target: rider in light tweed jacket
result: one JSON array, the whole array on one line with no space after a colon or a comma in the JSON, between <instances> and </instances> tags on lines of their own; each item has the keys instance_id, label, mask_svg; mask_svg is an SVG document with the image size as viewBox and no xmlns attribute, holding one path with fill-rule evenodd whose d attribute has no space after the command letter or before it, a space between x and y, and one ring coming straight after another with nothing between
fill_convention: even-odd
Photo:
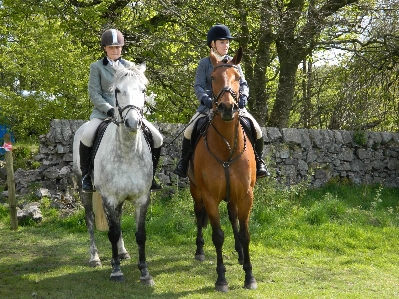
<instances>
[{"instance_id":1,"label":"rider in light tweed jacket","mask_svg":"<svg viewBox=\"0 0 399 299\"><path fill-rule=\"evenodd\" d=\"M80 163L82 174L82 192L95 192L89 172L93 144L96 132L98 127L103 120L109 117L114 118L115 92L109 91L110 87L113 82L115 73L113 66L121 64L128 69L134 63L121 59L122 46L124 45L124 38L121 32L115 29L108 29L102 34L101 45L106 53L106 57L91 64L88 87L89 95L90 99L94 106L90 117L90 121L83 132L79 149L80 159ZM143 122L150 130L153 137L153 149L151 147L153 164L153 170L154 176L157 167L161 151L161 147L163 142L163 138L159 131L147 120L143 118ZM151 190L160 190L162 187L153 179Z\"/></svg>"}]
</instances>

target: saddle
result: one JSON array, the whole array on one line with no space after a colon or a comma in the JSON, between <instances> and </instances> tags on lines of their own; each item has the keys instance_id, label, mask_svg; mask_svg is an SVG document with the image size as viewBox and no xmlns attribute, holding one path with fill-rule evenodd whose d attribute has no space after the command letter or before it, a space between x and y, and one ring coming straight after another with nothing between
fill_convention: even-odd
<instances>
[{"instance_id":1,"label":"saddle","mask_svg":"<svg viewBox=\"0 0 399 299\"><path fill-rule=\"evenodd\" d=\"M209 127L211 121L209 117L201 117L196 123L193 129L191 137L191 152L193 153L201 137L205 136L206 133ZM247 136L253 147L254 148L255 147L256 137L256 131L252 121L250 118L242 116L239 117L240 124L242 128Z\"/></svg>"},{"instance_id":2,"label":"saddle","mask_svg":"<svg viewBox=\"0 0 399 299\"><path fill-rule=\"evenodd\" d=\"M97 129L95 134L92 152L90 165L89 168L89 173L90 171L92 177L94 177L94 160L97 152L102 140L104 133L108 126L112 121L111 119L106 119L102 122L101 122ZM153 137L150 129L143 123L142 122L141 129L143 131L146 142L151 151L153 147Z\"/></svg>"},{"instance_id":3,"label":"saddle","mask_svg":"<svg viewBox=\"0 0 399 299\"><path fill-rule=\"evenodd\" d=\"M201 117L196 123L193 129L192 136L191 134L192 146L192 150L194 150L201 137L204 136L209 127L210 121L209 117ZM250 141L253 146L254 146L256 139L256 131L253 123L251 119L247 117L241 116L239 118L240 124Z\"/></svg>"}]
</instances>

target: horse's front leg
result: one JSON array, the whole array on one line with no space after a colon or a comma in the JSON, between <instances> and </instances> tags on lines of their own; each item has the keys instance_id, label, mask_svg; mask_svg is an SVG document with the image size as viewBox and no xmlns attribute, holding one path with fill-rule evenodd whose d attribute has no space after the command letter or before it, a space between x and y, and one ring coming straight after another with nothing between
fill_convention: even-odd
<instances>
[{"instance_id":1,"label":"horse's front leg","mask_svg":"<svg viewBox=\"0 0 399 299\"><path fill-rule=\"evenodd\" d=\"M230 202L229 202L227 206L228 210L229 219L231 223L235 241L235 250L237 251L238 255L238 260L239 264L243 265L244 261L243 249L240 241L238 228L237 211L237 207Z\"/></svg>"},{"instance_id":2,"label":"horse's front leg","mask_svg":"<svg viewBox=\"0 0 399 299\"><path fill-rule=\"evenodd\" d=\"M228 284L225 275L226 270L223 259L222 249L224 242L224 233L221 227L220 222L219 210L218 206L213 199L210 199L206 208L207 214L212 227L212 240L216 250L217 258L217 263L216 270L218 277L215 283L215 287L217 291L226 292L228 291Z\"/></svg>"},{"instance_id":3,"label":"horse's front leg","mask_svg":"<svg viewBox=\"0 0 399 299\"><path fill-rule=\"evenodd\" d=\"M243 270L245 271L245 276L244 287L247 289L257 289L257 283L252 273L252 263L251 265L249 250L250 236L248 224L249 215L250 211L246 209L244 211L240 210L238 215L239 219L239 223L240 227L239 234L240 243L242 244L244 256Z\"/></svg>"},{"instance_id":4,"label":"horse's front leg","mask_svg":"<svg viewBox=\"0 0 399 299\"><path fill-rule=\"evenodd\" d=\"M194 204L194 213L195 211L197 229L196 246L195 259L196 259L201 262L205 260L205 256L203 248L204 247L203 228L206 227L207 221L207 214L202 202L199 202L195 201Z\"/></svg>"},{"instance_id":5,"label":"horse's front leg","mask_svg":"<svg viewBox=\"0 0 399 299\"><path fill-rule=\"evenodd\" d=\"M109 199L103 197L103 205L108 224L109 228L108 235L109 240L111 244L112 252L112 258L111 262L112 268L112 272L109 278L113 281L124 281L124 277L120 265L120 259L118 253L118 242L121 236L121 225L120 227L122 210L123 203L117 205L114 209L112 203L109 202Z\"/></svg>"},{"instance_id":6,"label":"horse's front leg","mask_svg":"<svg viewBox=\"0 0 399 299\"><path fill-rule=\"evenodd\" d=\"M152 286L154 283L152 276L150 275L146 261L145 247L146 241L146 231L145 227L146 215L150 201L149 193L146 197L146 203L140 206L141 207L136 206L136 242L138 246L139 259L138 266L140 273L140 281L144 284Z\"/></svg>"},{"instance_id":7,"label":"horse's front leg","mask_svg":"<svg viewBox=\"0 0 399 299\"><path fill-rule=\"evenodd\" d=\"M89 248L90 256L89 265L92 267L102 266L101 261L99 257L97 248L95 242L94 233L95 221L95 217L93 209L92 198L92 193L85 193L81 192L80 195L81 200L85 210L85 219L86 227L87 227L90 239L90 250Z\"/></svg>"}]
</instances>

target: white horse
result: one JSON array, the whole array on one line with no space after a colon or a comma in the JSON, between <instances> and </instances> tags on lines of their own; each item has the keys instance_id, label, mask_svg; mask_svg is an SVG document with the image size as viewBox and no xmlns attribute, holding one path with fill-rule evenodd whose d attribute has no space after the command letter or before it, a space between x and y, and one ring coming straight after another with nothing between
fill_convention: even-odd
<instances>
[{"instance_id":1,"label":"white horse","mask_svg":"<svg viewBox=\"0 0 399 299\"><path fill-rule=\"evenodd\" d=\"M122 207L126 199L134 203L136 214L136 240L138 247L139 258L138 267L141 273L140 280L144 283L150 285L154 284L153 280L148 271L145 252L146 233L145 228L146 213L150 202L150 187L152 182L153 172L150 148L141 129L145 99L145 89L148 81L144 74L146 68L145 63L128 68L116 68L115 79L110 91L115 91L116 98L115 109L117 115L115 121L109 124L105 131L101 142L95 155L94 164L94 184L97 191L101 194L104 210L109 228L108 236L112 246L112 267L111 280L118 281L124 280L123 274L120 267L120 259L128 257L121 234L121 223ZM90 262L92 266L101 265L94 239L94 216L92 204L92 193L81 193L80 196L85 209L85 217L90 237ZM74 172L81 177L79 153L79 145L82 133L87 123L81 126L75 133L73 148L73 156Z\"/></svg>"}]
</instances>

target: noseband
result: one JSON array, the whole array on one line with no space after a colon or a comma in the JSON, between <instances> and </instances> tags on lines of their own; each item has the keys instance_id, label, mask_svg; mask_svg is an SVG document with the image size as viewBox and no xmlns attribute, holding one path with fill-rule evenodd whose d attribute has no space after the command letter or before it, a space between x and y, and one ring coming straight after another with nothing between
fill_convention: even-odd
<instances>
[{"instance_id":1,"label":"noseband","mask_svg":"<svg viewBox=\"0 0 399 299\"><path fill-rule=\"evenodd\" d=\"M224 86L217 95L213 97L213 100L214 104L217 104L220 98L227 92L229 92L232 96L236 104L238 105L239 101L239 97L237 92L236 92L229 86ZM238 70L238 68L236 65L228 64L221 64L216 66L215 65L214 69L221 67L225 67L229 68L232 67Z\"/></svg>"},{"instance_id":2,"label":"noseband","mask_svg":"<svg viewBox=\"0 0 399 299\"><path fill-rule=\"evenodd\" d=\"M139 116L139 121L140 127L143 117L143 109L134 105L126 105L125 107L121 107L118 102L117 95L120 91L117 89L115 89L115 94L116 106L118 109L121 120L119 122L115 120L114 123L118 125L124 122L126 116L130 110L135 110L138 112ZM124 118L122 113L126 110L128 110L125 112L125 116Z\"/></svg>"}]
</instances>

